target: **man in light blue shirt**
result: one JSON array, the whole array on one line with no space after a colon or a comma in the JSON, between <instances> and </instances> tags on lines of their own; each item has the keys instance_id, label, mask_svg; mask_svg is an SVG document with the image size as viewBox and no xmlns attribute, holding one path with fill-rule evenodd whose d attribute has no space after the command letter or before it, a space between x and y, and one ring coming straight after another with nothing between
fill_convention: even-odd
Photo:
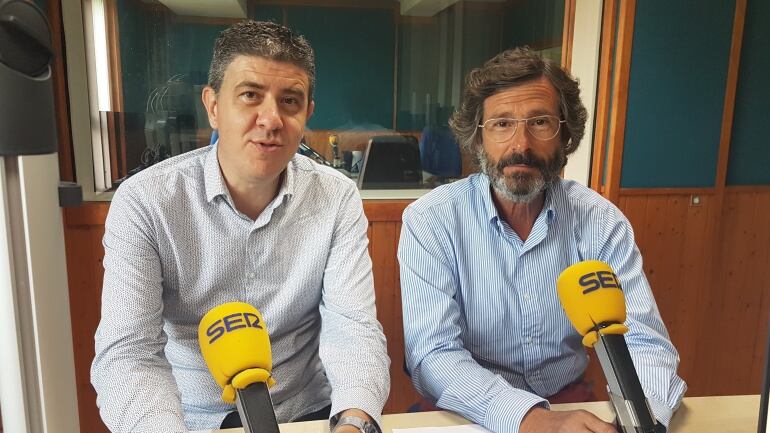
<instances>
[{"instance_id":1,"label":"man in light blue shirt","mask_svg":"<svg viewBox=\"0 0 770 433\"><path fill-rule=\"evenodd\" d=\"M555 64L545 60L527 48L505 51L470 73L461 107L449 122L462 147L476 156L482 172L437 189L411 204L404 213L398 256L400 263L407 366L417 390L441 408L451 410L495 432L547 433L552 432L615 432L615 427L584 411L551 412L546 398L563 395L581 380L589 360L580 337L563 312L554 286L560 271L579 261L594 259L605 261L616 271L624 288L627 306L627 343L655 418L667 426L687 387L676 374L680 357L670 341L642 268L642 259L628 221L614 205L590 189L559 177L567 156L576 149L584 133L586 112L580 100L577 82Z\"/></svg>"}]
</instances>

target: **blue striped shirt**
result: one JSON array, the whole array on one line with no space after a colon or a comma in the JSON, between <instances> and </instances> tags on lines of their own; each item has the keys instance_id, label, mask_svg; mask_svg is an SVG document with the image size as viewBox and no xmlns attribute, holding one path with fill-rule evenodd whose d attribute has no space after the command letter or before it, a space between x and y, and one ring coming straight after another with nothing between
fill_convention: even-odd
<instances>
[{"instance_id":1,"label":"blue striped shirt","mask_svg":"<svg viewBox=\"0 0 770 433\"><path fill-rule=\"evenodd\" d=\"M522 241L497 211L491 197L489 179L481 174L438 188L410 205L404 212L398 256L400 262L406 357L417 391L436 400L439 407L455 412L495 432L517 432L523 416L535 405L548 406L546 399L582 376L589 361L580 337L564 314L554 285L560 272L578 261L596 259L609 263L623 283L627 307L627 342L642 384L656 418L667 426L687 387L676 373L679 357L668 336L642 268L642 259L629 222L613 204L583 185L563 180L548 189L543 207L526 241Z\"/></svg>"}]
</instances>

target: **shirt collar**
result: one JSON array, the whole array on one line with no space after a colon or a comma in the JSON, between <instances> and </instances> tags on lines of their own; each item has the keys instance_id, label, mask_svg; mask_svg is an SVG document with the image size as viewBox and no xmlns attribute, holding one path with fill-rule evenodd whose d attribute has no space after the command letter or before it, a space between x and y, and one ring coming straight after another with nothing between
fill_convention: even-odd
<instances>
[{"instance_id":1,"label":"shirt collar","mask_svg":"<svg viewBox=\"0 0 770 433\"><path fill-rule=\"evenodd\" d=\"M478 175L477 180L478 180L477 185L481 195L484 210L487 220L494 223L500 218L498 211L494 203L492 196L490 180L487 175L482 173Z\"/></svg>"},{"instance_id":2,"label":"shirt collar","mask_svg":"<svg viewBox=\"0 0 770 433\"><path fill-rule=\"evenodd\" d=\"M204 180L206 196L208 202L213 201L216 197L221 195L226 197L229 196L228 192L223 180L221 170L218 161L217 153L218 143L213 145L211 145L204 162Z\"/></svg>"},{"instance_id":3,"label":"shirt collar","mask_svg":"<svg viewBox=\"0 0 770 433\"><path fill-rule=\"evenodd\" d=\"M294 195L296 183L296 174L295 172L296 168L295 164L296 154L289 162L287 166L282 175L281 186L278 193L277 198L290 197Z\"/></svg>"},{"instance_id":4,"label":"shirt collar","mask_svg":"<svg viewBox=\"0 0 770 433\"><path fill-rule=\"evenodd\" d=\"M546 191L545 195L545 199L543 209L546 215L546 221L550 224L554 220L557 211L556 206L557 198L556 200L556 195L561 193L561 179L557 179L556 181L550 184Z\"/></svg>"},{"instance_id":5,"label":"shirt collar","mask_svg":"<svg viewBox=\"0 0 770 433\"><path fill-rule=\"evenodd\" d=\"M204 180L206 196L208 202L212 201L218 196L230 197L222 175L217 155L218 141L210 149L206 156L204 163ZM281 186L274 202L281 203L284 196L289 197L294 195L296 181L295 178L295 156L289 163L282 176Z\"/></svg>"}]
</instances>

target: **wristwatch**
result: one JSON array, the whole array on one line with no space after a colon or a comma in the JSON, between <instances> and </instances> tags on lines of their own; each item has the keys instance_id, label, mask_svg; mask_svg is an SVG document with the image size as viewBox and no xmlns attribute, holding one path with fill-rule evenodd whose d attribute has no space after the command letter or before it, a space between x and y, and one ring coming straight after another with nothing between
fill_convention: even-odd
<instances>
[{"instance_id":1,"label":"wristwatch","mask_svg":"<svg viewBox=\"0 0 770 433\"><path fill-rule=\"evenodd\" d=\"M359 417L355 416L345 416L340 418L332 430L333 432L337 428L342 425L351 425L359 429L361 433L378 433L377 427L373 424Z\"/></svg>"}]
</instances>

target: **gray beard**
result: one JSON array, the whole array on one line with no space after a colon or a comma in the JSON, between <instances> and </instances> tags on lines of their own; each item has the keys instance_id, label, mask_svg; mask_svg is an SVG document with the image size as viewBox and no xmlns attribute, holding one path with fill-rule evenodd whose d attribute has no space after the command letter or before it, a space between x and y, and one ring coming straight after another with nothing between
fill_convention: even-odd
<instances>
[{"instance_id":1,"label":"gray beard","mask_svg":"<svg viewBox=\"0 0 770 433\"><path fill-rule=\"evenodd\" d=\"M520 203L525 204L531 202L548 189L549 185L552 181L547 182L542 172L535 176L521 176L507 177L494 166L490 164L487 156L482 146L479 146L477 150L477 159L482 172L490 178L490 183L496 192L504 199L514 203Z\"/></svg>"}]
</instances>

